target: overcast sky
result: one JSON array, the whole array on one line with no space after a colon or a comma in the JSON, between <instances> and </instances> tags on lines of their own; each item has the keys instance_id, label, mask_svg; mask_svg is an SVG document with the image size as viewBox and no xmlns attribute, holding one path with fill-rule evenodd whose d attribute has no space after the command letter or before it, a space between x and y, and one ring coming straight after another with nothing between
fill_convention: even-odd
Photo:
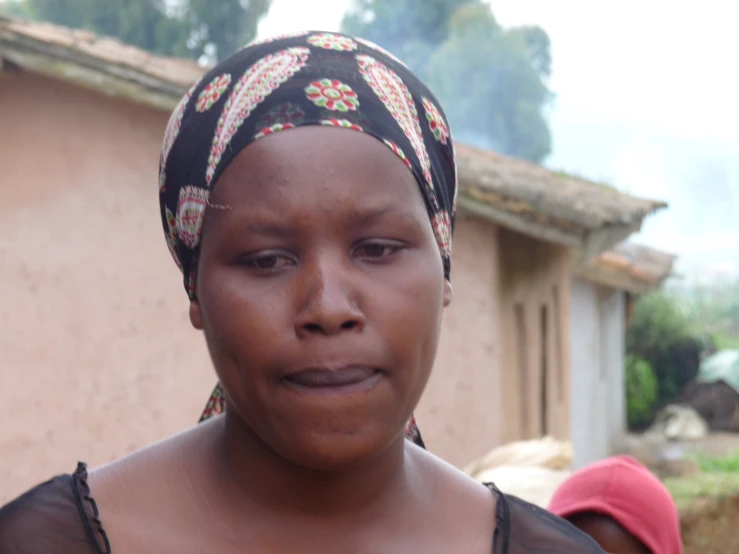
<instances>
[{"instance_id":1,"label":"overcast sky","mask_svg":"<svg viewBox=\"0 0 739 554\"><path fill-rule=\"evenodd\" d=\"M671 207L649 219L636 240L680 255L679 269L692 276L699 268L706 274L739 273L739 93L739 35L736 31L739 5L727 0L684 0L679 3L627 0L616 2L585 0L492 0L493 12L502 25L538 24L547 30L552 42L553 76L550 85L557 95L550 117L555 149L545 165L607 182L627 192L668 201ZM342 16L351 0L273 0L271 11L260 27L259 36L306 29L337 30Z\"/></svg>"}]
</instances>

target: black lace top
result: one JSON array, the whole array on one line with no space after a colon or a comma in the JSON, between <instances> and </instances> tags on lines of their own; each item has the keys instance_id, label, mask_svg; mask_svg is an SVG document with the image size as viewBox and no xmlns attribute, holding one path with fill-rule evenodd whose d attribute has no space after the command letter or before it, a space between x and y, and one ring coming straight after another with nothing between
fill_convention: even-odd
<instances>
[{"instance_id":1,"label":"black lace top","mask_svg":"<svg viewBox=\"0 0 739 554\"><path fill-rule=\"evenodd\" d=\"M99 516L97 507L86 482L87 472L85 464L80 463L74 473L58 476L32 489L0 509L0 554L109 554L116 551L108 540ZM491 551L495 554L605 554L592 539L567 522L542 509L515 497L504 495L489 483L490 490L498 496L497 523Z\"/></svg>"}]
</instances>

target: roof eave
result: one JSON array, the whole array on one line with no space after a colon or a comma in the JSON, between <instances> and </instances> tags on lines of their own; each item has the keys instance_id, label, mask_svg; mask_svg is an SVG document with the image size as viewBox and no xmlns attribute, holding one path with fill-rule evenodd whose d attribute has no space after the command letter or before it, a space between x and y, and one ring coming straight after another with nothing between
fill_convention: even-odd
<instances>
[{"instance_id":1,"label":"roof eave","mask_svg":"<svg viewBox=\"0 0 739 554\"><path fill-rule=\"evenodd\" d=\"M119 97L165 111L171 111L176 106L186 89L177 84L171 83L130 67L104 62L93 57L15 33L6 29L0 29L0 58L20 68L54 78L74 83L79 86L97 91L110 96Z\"/></svg>"},{"instance_id":2,"label":"roof eave","mask_svg":"<svg viewBox=\"0 0 739 554\"><path fill-rule=\"evenodd\" d=\"M457 202L458 211L474 215L500 226L539 240L569 247L580 247L583 243L583 237L579 234L542 223L532 221L529 219L474 199L460 192Z\"/></svg>"},{"instance_id":3,"label":"roof eave","mask_svg":"<svg viewBox=\"0 0 739 554\"><path fill-rule=\"evenodd\" d=\"M652 279L644 279L632 274L628 270L620 271L608 269L596 263L579 268L574 271L574 275L589 282L607 287L612 289L624 291L636 296L641 296L659 288L664 282L668 278L672 275L672 271L665 275Z\"/></svg>"},{"instance_id":4,"label":"roof eave","mask_svg":"<svg viewBox=\"0 0 739 554\"><path fill-rule=\"evenodd\" d=\"M576 269L585 266L598 255L606 251L627 239L631 235L640 231L644 218L637 218L634 222L627 224L623 223L606 225L598 228L588 230L584 233L584 237L581 245L573 254L573 262Z\"/></svg>"},{"instance_id":5,"label":"roof eave","mask_svg":"<svg viewBox=\"0 0 739 554\"><path fill-rule=\"evenodd\" d=\"M567 229L544 221L533 221L528 217L499 208L471 197L461 190L458 199L458 210L480 217L492 223L538 240L572 248L573 264L576 270L585 268L588 262L603 252L613 247L641 229L643 221L649 214L636 218L629 224L611 224L596 228L586 228L570 222Z\"/></svg>"},{"instance_id":6,"label":"roof eave","mask_svg":"<svg viewBox=\"0 0 739 554\"><path fill-rule=\"evenodd\" d=\"M674 270L674 264L677 256L648 247L630 246L638 248L635 254L633 249L624 251L624 244L601 254L583 266L577 267L574 271L575 275L590 282L625 291L637 296L646 294L658 288L669 278L675 275Z\"/></svg>"}]
</instances>

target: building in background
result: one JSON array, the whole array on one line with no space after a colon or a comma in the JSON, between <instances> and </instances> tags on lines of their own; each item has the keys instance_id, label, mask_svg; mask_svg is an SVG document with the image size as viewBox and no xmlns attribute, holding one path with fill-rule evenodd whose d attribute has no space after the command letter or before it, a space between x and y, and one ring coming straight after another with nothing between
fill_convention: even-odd
<instances>
[{"instance_id":1,"label":"building in background","mask_svg":"<svg viewBox=\"0 0 739 554\"><path fill-rule=\"evenodd\" d=\"M631 307L636 298L657 288L671 275L676 256L652 248L627 242L599 255L577 270L572 278L570 306L571 380L571 439L574 451L574 466L578 468L610 455L614 441L626 432L625 366L625 333Z\"/></svg>"}]
</instances>

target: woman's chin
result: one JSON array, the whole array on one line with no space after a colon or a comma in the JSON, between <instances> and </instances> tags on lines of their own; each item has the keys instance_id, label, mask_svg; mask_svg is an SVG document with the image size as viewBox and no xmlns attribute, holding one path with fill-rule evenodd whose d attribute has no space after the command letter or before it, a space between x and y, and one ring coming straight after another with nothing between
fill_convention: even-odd
<instances>
[{"instance_id":1,"label":"woman's chin","mask_svg":"<svg viewBox=\"0 0 739 554\"><path fill-rule=\"evenodd\" d=\"M397 434L368 429L364 430L321 432L316 431L297 436L293 434L280 441L283 447L275 449L278 454L292 463L314 471L339 472L348 470L372 462L385 453L396 443L403 441L402 431Z\"/></svg>"}]
</instances>

